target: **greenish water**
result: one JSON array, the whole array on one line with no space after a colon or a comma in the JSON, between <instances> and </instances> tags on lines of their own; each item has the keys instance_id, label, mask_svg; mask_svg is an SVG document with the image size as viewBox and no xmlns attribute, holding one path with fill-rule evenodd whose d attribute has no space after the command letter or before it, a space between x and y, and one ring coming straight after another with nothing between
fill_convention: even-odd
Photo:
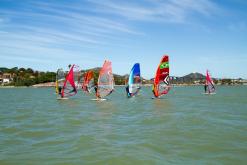
<instances>
[{"instance_id":1,"label":"greenish water","mask_svg":"<svg viewBox=\"0 0 247 165\"><path fill-rule=\"evenodd\" d=\"M85 95L81 92L76 96L68 100L57 100L53 88L24 88L0 89L0 164L70 164L110 164L114 165L131 164L246 164L247 160L247 86L237 86L233 87L217 87L217 95L203 95L202 87L174 87L168 96L163 99L151 99L152 95L150 88L143 88L139 97L129 99L125 98L124 88L116 86L116 90L107 101L99 102L90 100L92 96Z\"/></svg>"}]
</instances>

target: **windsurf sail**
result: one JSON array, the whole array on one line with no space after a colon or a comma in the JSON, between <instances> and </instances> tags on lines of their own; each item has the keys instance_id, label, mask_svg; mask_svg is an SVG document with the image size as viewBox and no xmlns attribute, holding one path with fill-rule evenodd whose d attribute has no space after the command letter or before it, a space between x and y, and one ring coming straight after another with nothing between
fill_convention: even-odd
<instances>
[{"instance_id":1,"label":"windsurf sail","mask_svg":"<svg viewBox=\"0 0 247 165\"><path fill-rule=\"evenodd\" d=\"M85 72L84 77L83 83L82 85L82 89L84 92L91 93L92 90L94 86L94 75L93 71L87 71L89 72Z\"/></svg>"},{"instance_id":2,"label":"windsurf sail","mask_svg":"<svg viewBox=\"0 0 247 165\"><path fill-rule=\"evenodd\" d=\"M214 93L215 92L215 88L214 83L210 75L208 69L206 72L206 76L205 89L205 93Z\"/></svg>"},{"instance_id":3,"label":"windsurf sail","mask_svg":"<svg viewBox=\"0 0 247 165\"><path fill-rule=\"evenodd\" d=\"M98 98L102 98L111 94L114 88L114 80L112 71L112 67L111 62L106 60L103 65L99 73L97 89L96 96Z\"/></svg>"},{"instance_id":4,"label":"windsurf sail","mask_svg":"<svg viewBox=\"0 0 247 165\"><path fill-rule=\"evenodd\" d=\"M170 89L170 85L169 70L169 57L166 55L164 55L161 60L160 65L159 63L158 67L156 71L156 74L154 79L153 88L152 90L155 97L159 97L168 93Z\"/></svg>"},{"instance_id":5,"label":"windsurf sail","mask_svg":"<svg viewBox=\"0 0 247 165\"><path fill-rule=\"evenodd\" d=\"M126 87L127 96L130 97L137 95L141 87L141 80L140 69L140 65L139 63L135 63L130 72L129 78L128 81L128 85Z\"/></svg>"},{"instance_id":6,"label":"windsurf sail","mask_svg":"<svg viewBox=\"0 0 247 165\"><path fill-rule=\"evenodd\" d=\"M61 93L61 94L62 99L63 97L67 97L75 95L77 93L78 85L79 87L80 78L80 74L79 67L75 65L72 65L69 72L68 73L64 82Z\"/></svg>"},{"instance_id":7,"label":"windsurf sail","mask_svg":"<svg viewBox=\"0 0 247 165\"><path fill-rule=\"evenodd\" d=\"M63 70L64 69L58 69L56 75L56 79L55 86L57 95L61 95L61 91L65 80L65 74Z\"/></svg>"}]
</instances>

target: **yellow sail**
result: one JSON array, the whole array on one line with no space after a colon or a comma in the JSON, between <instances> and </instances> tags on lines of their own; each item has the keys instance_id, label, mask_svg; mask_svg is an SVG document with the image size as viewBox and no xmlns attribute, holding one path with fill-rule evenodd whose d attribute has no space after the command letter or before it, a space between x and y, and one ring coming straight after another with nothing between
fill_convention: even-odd
<instances>
[{"instance_id":1,"label":"yellow sail","mask_svg":"<svg viewBox=\"0 0 247 165\"><path fill-rule=\"evenodd\" d=\"M55 89L56 87L56 92L58 95L59 92L59 88L58 90L59 87L58 80L56 80Z\"/></svg>"}]
</instances>

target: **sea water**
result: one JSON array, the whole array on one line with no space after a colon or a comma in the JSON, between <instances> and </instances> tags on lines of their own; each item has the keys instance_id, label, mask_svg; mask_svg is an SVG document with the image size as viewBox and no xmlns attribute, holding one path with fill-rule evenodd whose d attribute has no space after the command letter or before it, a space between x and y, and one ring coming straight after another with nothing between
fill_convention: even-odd
<instances>
[{"instance_id":1,"label":"sea water","mask_svg":"<svg viewBox=\"0 0 247 165\"><path fill-rule=\"evenodd\" d=\"M85 94L81 91L75 96L67 100L57 100L54 88L18 88L0 89L0 164L72 164L107 164L111 165L132 164L228 164L246 164L247 160L247 86L218 86L216 95L203 95L203 87L194 86L192 87L173 87L169 94L161 99L151 99L152 95L151 88L143 87L138 96L130 99L126 98L125 87L116 87L114 92L110 95L106 101L92 101L94 96Z\"/></svg>"}]
</instances>

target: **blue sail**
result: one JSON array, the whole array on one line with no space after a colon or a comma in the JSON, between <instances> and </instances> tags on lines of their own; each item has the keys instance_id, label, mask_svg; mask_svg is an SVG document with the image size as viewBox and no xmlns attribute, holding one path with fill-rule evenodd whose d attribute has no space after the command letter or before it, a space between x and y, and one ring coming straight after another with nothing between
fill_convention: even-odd
<instances>
[{"instance_id":1,"label":"blue sail","mask_svg":"<svg viewBox=\"0 0 247 165\"><path fill-rule=\"evenodd\" d=\"M140 68L140 64L138 63L136 63L132 68L129 76L128 85L126 88L127 93L128 97L134 96L139 92L141 84L141 79Z\"/></svg>"}]
</instances>

